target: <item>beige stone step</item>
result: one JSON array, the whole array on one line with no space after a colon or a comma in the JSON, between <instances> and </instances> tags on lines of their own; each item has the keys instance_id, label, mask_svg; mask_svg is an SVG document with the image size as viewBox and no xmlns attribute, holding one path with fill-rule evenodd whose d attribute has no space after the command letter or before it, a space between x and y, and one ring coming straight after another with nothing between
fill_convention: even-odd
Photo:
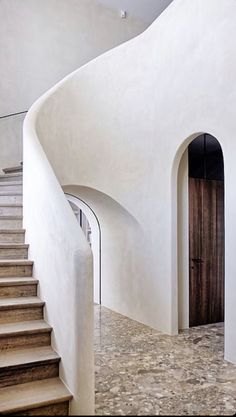
<instances>
[{"instance_id":1,"label":"beige stone step","mask_svg":"<svg viewBox=\"0 0 236 417\"><path fill-rule=\"evenodd\" d=\"M4 216L0 216L0 229L18 229L22 228L23 221L23 217L22 216L8 215L2 215Z\"/></svg>"},{"instance_id":2,"label":"beige stone step","mask_svg":"<svg viewBox=\"0 0 236 417\"><path fill-rule=\"evenodd\" d=\"M21 349L4 351L0 353L0 388L7 386L26 383L28 382L50 378L57 377L59 373L59 364L60 358L56 352L49 346L45 346L39 347Z\"/></svg>"},{"instance_id":3,"label":"beige stone step","mask_svg":"<svg viewBox=\"0 0 236 417\"><path fill-rule=\"evenodd\" d=\"M12 182L13 181L22 181L23 177L23 173L19 172L20 173L6 174L0 174L0 182L4 182L8 181Z\"/></svg>"},{"instance_id":4,"label":"beige stone step","mask_svg":"<svg viewBox=\"0 0 236 417\"><path fill-rule=\"evenodd\" d=\"M11 243L24 243L25 239L25 229L20 229L10 230L0 229L0 244Z\"/></svg>"},{"instance_id":5,"label":"beige stone step","mask_svg":"<svg viewBox=\"0 0 236 417\"><path fill-rule=\"evenodd\" d=\"M18 415L26 415L22 412L28 411L27 415L32 415L36 415L37 410L41 408L42 412L37 412L37 415L57 415L61 416L68 415L68 403L73 397L59 378L51 378L33 382L0 389L0 414L5 415L14 413L21 413ZM51 412L54 405L54 413ZM29 413L31 409L33 413Z\"/></svg>"},{"instance_id":6,"label":"beige stone step","mask_svg":"<svg viewBox=\"0 0 236 417\"><path fill-rule=\"evenodd\" d=\"M25 348L26 347L31 347L50 346L51 342L51 334L52 328L43 320L36 320L32 321L2 324L0 326L0 351L4 350Z\"/></svg>"},{"instance_id":7,"label":"beige stone step","mask_svg":"<svg viewBox=\"0 0 236 417\"><path fill-rule=\"evenodd\" d=\"M3 193L7 192L16 193L21 193L22 195L23 189L22 185L15 185L9 186L7 185L1 186L1 182L0 185L0 192Z\"/></svg>"},{"instance_id":8,"label":"beige stone step","mask_svg":"<svg viewBox=\"0 0 236 417\"><path fill-rule=\"evenodd\" d=\"M2 276L3 277L12 277L16 276L21 277L31 277L32 275L33 266L33 262L28 260L16 259L18 260L0 260L0 280Z\"/></svg>"},{"instance_id":9,"label":"beige stone step","mask_svg":"<svg viewBox=\"0 0 236 417\"><path fill-rule=\"evenodd\" d=\"M22 196L22 192L18 192L2 191L4 192L0 192L0 204L22 204L23 199Z\"/></svg>"},{"instance_id":10,"label":"beige stone step","mask_svg":"<svg viewBox=\"0 0 236 417\"><path fill-rule=\"evenodd\" d=\"M4 168L1 170L6 174L16 173L21 172L23 171L23 167L21 164L16 166Z\"/></svg>"},{"instance_id":11,"label":"beige stone step","mask_svg":"<svg viewBox=\"0 0 236 417\"><path fill-rule=\"evenodd\" d=\"M0 299L0 324L9 323L13 323L23 321L39 320L43 319L43 308L45 303L35 296L36 297L22 297L6 298Z\"/></svg>"},{"instance_id":12,"label":"beige stone step","mask_svg":"<svg viewBox=\"0 0 236 417\"><path fill-rule=\"evenodd\" d=\"M21 186L23 185L22 178L19 182L18 180L12 181L7 181L3 182L5 181L0 182L0 189L2 192L2 188L5 186L8 186L9 187L18 185Z\"/></svg>"},{"instance_id":13,"label":"beige stone step","mask_svg":"<svg viewBox=\"0 0 236 417\"><path fill-rule=\"evenodd\" d=\"M7 260L10 259L27 259L28 257L28 251L29 245L27 244L16 244L10 243L12 244L7 243L5 244L0 244L0 260L3 259Z\"/></svg>"},{"instance_id":14,"label":"beige stone step","mask_svg":"<svg viewBox=\"0 0 236 417\"><path fill-rule=\"evenodd\" d=\"M38 280L34 279L35 278L15 277L11 277L7 278L1 278L0 281L0 299L3 298L7 298L28 297L32 297L37 295L37 290Z\"/></svg>"},{"instance_id":15,"label":"beige stone step","mask_svg":"<svg viewBox=\"0 0 236 417\"><path fill-rule=\"evenodd\" d=\"M0 192L21 192L22 194L23 185L22 187L22 182L17 181L15 182L0 182Z\"/></svg>"},{"instance_id":16,"label":"beige stone step","mask_svg":"<svg viewBox=\"0 0 236 417\"><path fill-rule=\"evenodd\" d=\"M0 205L0 214L1 216L6 215L11 216L9 215L16 216L22 216L23 212L23 208L22 204L10 204L6 205Z\"/></svg>"}]
</instances>

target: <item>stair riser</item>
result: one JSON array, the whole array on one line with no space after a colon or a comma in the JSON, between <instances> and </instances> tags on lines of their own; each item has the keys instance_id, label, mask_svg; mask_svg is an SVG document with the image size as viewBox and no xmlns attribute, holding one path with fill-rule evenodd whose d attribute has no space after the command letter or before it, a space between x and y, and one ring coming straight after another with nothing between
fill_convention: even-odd
<instances>
[{"instance_id":1,"label":"stair riser","mask_svg":"<svg viewBox=\"0 0 236 417\"><path fill-rule=\"evenodd\" d=\"M4 176L0 176L0 183L3 182L3 183L8 182L18 181L22 181L23 179L22 173L17 174L19 175L9 176L9 177L5 175Z\"/></svg>"},{"instance_id":2,"label":"stair riser","mask_svg":"<svg viewBox=\"0 0 236 417\"><path fill-rule=\"evenodd\" d=\"M37 284L30 284L28 285L24 285L8 286L0 287L0 298L9 298L26 297L37 296Z\"/></svg>"},{"instance_id":3,"label":"stair riser","mask_svg":"<svg viewBox=\"0 0 236 417\"><path fill-rule=\"evenodd\" d=\"M18 207L7 206L3 207L0 207L0 216L22 216L23 212L23 208L22 207Z\"/></svg>"},{"instance_id":4,"label":"stair riser","mask_svg":"<svg viewBox=\"0 0 236 417\"><path fill-rule=\"evenodd\" d=\"M44 333L30 334L30 333L22 335L12 336L10 335L3 337L0 338L0 351L5 350L11 350L24 348L28 348L45 346L49 346L51 343L51 334L50 332L46 332Z\"/></svg>"},{"instance_id":5,"label":"stair riser","mask_svg":"<svg viewBox=\"0 0 236 417\"><path fill-rule=\"evenodd\" d=\"M58 416L65 416L69 415L69 401L64 401L66 402L55 404L54 404L43 407L31 409L26 410L15 413L5 413L5 415L18 416L51 416L49 415Z\"/></svg>"},{"instance_id":6,"label":"stair riser","mask_svg":"<svg viewBox=\"0 0 236 417\"><path fill-rule=\"evenodd\" d=\"M17 218L16 220L14 219L7 220L3 219L0 218L0 229L8 229L12 230L17 229L21 229L23 224L23 222L20 218L19 221Z\"/></svg>"},{"instance_id":7,"label":"stair riser","mask_svg":"<svg viewBox=\"0 0 236 417\"><path fill-rule=\"evenodd\" d=\"M0 195L0 204L22 204L23 199L22 196L23 195Z\"/></svg>"},{"instance_id":8,"label":"stair riser","mask_svg":"<svg viewBox=\"0 0 236 417\"><path fill-rule=\"evenodd\" d=\"M13 276L22 277L31 277L32 275L32 265L17 265L1 266L0 264L0 278L3 277L15 277Z\"/></svg>"},{"instance_id":9,"label":"stair riser","mask_svg":"<svg viewBox=\"0 0 236 417\"><path fill-rule=\"evenodd\" d=\"M4 249L0 248L0 260L3 259L10 259L8 260L15 259L27 259L28 257L28 248L18 248L20 249L14 248L8 248Z\"/></svg>"},{"instance_id":10,"label":"stair riser","mask_svg":"<svg viewBox=\"0 0 236 417\"><path fill-rule=\"evenodd\" d=\"M15 243L24 243L25 241L25 233L0 233L0 244Z\"/></svg>"},{"instance_id":11,"label":"stair riser","mask_svg":"<svg viewBox=\"0 0 236 417\"><path fill-rule=\"evenodd\" d=\"M1 183L0 184L0 192L18 192L16 193L22 192L23 188L22 185L8 185Z\"/></svg>"},{"instance_id":12,"label":"stair riser","mask_svg":"<svg viewBox=\"0 0 236 417\"><path fill-rule=\"evenodd\" d=\"M58 362L47 362L39 365L34 363L23 367L17 366L19 367L2 368L0 376L0 388L13 385L21 384L34 381L39 380L56 377L59 375L59 367Z\"/></svg>"},{"instance_id":13,"label":"stair riser","mask_svg":"<svg viewBox=\"0 0 236 417\"><path fill-rule=\"evenodd\" d=\"M0 324L9 323L20 322L34 320L38 320L43 319L43 308L44 307L40 306L38 307L18 308L19 309L13 308L10 310L0 310Z\"/></svg>"}]
</instances>

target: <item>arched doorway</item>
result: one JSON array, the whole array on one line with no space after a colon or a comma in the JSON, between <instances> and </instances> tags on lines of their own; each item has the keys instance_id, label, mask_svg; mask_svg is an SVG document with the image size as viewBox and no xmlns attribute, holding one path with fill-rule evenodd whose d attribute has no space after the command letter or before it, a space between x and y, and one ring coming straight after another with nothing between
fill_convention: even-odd
<instances>
[{"instance_id":1,"label":"arched doorway","mask_svg":"<svg viewBox=\"0 0 236 417\"><path fill-rule=\"evenodd\" d=\"M94 303L101 304L101 230L99 222L97 217L95 213L87 203L80 198L69 193L65 193L66 197L72 208L80 226L83 231L87 241L90 245L93 256L93 283Z\"/></svg>"},{"instance_id":2,"label":"arched doorway","mask_svg":"<svg viewBox=\"0 0 236 417\"><path fill-rule=\"evenodd\" d=\"M179 186L178 221L179 246L180 250L179 255L179 328L184 328L224 321L224 191L224 166L222 150L219 141L209 134L201 134L191 142L182 158L179 169Z\"/></svg>"},{"instance_id":3,"label":"arched doorway","mask_svg":"<svg viewBox=\"0 0 236 417\"><path fill-rule=\"evenodd\" d=\"M208 134L203 134L191 142L188 148L189 184L189 325L193 326L220 322L224 321L224 175L223 156L220 144L214 137Z\"/></svg>"}]
</instances>

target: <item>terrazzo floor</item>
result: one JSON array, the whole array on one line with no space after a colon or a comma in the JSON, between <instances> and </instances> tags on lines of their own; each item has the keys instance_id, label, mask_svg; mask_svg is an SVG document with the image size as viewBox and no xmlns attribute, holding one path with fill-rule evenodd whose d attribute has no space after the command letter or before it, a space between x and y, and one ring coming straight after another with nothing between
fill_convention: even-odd
<instances>
[{"instance_id":1,"label":"terrazzo floor","mask_svg":"<svg viewBox=\"0 0 236 417\"><path fill-rule=\"evenodd\" d=\"M210 325L192 328L173 337L167 336L128 318L96 305L95 310L95 345L96 415L234 415L236 411L236 366L224 361L223 357L224 331L223 324Z\"/></svg>"}]
</instances>

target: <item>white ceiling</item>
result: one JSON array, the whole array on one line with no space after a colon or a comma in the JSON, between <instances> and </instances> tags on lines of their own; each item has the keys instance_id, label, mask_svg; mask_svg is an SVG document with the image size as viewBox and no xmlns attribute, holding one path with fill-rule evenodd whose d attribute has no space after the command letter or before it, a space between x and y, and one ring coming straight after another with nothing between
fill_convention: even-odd
<instances>
[{"instance_id":1,"label":"white ceiling","mask_svg":"<svg viewBox=\"0 0 236 417\"><path fill-rule=\"evenodd\" d=\"M97 0L98 2L103 4L108 7L114 9L118 12L121 10L125 10L127 12L127 16L129 15L140 19L144 21L149 24L153 22L160 14L173 0Z\"/></svg>"}]
</instances>

